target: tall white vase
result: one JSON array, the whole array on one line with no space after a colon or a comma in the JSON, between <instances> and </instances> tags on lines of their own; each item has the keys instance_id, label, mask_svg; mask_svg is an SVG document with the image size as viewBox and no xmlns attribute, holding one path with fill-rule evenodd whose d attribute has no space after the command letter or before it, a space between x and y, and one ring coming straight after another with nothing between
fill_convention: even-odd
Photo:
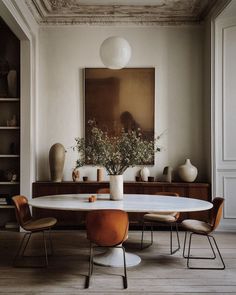
<instances>
[{"instance_id":1,"label":"tall white vase","mask_svg":"<svg viewBox=\"0 0 236 295\"><path fill-rule=\"evenodd\" d=\"M144 181L148 181L148 177L150 176L150 172L148 168L147 167L143 167L140 171L141 180Z\"/></svg>"},{"instance_id":2,"label":"tall white vase","mask_svg":"<svg viewBox=\"0 0 236 295\"><path fill-rule=\"evenodd\" d=\"M123 198L123 175L110 175L110 199L116 201L122 200Z\"/></svg>"},{"instance_id":3,"label":"tall white vase","mask_svg":"<svg viewBox=\"0 0 236 295\"><path fill-rule=\"evenodd\" d=\"M197 168L191 164L190 159L186 159L185 164L178 167L178 173L181 179L182 180L186 182L192 182L196 179L198 172Z\"/></svg>"}]
</instances>

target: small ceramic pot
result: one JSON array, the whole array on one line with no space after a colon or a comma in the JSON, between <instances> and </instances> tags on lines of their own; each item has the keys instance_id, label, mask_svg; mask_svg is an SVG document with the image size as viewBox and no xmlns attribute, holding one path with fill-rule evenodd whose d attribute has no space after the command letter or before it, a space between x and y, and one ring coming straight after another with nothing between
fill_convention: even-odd
<instances>
[{"instance_id":1,"label":"small ceramic pot","mask_svg":"<svg viewBox=\"0 0 236 295\"><path fill-rule=\"evenodd\" d=\"M78 168L74 168L76 169L73 169L72 176L73 181L75 182L79 182L80 174L80 172Z\"/></svg>"}]
</instances>

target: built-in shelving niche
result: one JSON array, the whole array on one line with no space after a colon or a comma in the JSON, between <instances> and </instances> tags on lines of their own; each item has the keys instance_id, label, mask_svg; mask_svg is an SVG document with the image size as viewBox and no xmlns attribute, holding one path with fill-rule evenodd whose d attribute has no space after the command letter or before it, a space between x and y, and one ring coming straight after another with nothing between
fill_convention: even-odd
<instances>
[{"instance_id":1,"label":"built-in shelving niche","mask_svg":"<svg viewBox=\"0 0 236 295\"><path fill-rule=\"evenodd\" d=\"M20 193L20 100L20 42L16 36L11 31L0 17L0 38L1 42L0 51L0 228L13 229L16 222L14 208L11 202L11 198L12 196Z\"/></svg>"}]
</instances>

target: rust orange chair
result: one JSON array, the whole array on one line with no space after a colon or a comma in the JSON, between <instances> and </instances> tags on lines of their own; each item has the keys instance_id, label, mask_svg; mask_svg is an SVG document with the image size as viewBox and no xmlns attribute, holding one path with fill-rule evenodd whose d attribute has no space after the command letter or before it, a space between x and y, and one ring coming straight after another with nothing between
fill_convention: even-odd
<instances>
[{"instance_id":1,"label":"rust orange chair","mask_svg":"<svg viewBox=\"0 0 236 295\"><path fill-rule=\"evenodd\" d=\"M56 218L50 217L46 218L36 219L32 217L29 206L28 201L26 197L21 195L17 195L19 196L14 196L12 199L15 207L16 217L19 224L26 232L20 244L15 257L14 260L14 265L16 265L16 261L20 256L24 256L25 251L28 245L30 239L33 233L41 232L43 233L43 237L45 256L45 265L42 266L47 266L48 264L48 258L46 240L45 235L45 231L49 231L50 243L51 248L51 252L53 252L53 248L52 241L50 233L51 229L57 222ZM26 242L24 246L25 238ZM27 240L26 238L28 236Z\"/></svg>"},{"instance_id":2,"label":"rust orange chair","mask_svg":"<svg viewBox=\"0 0 236 295\"><path fill-rule=\"evenodd\" d=\"M124 284L124 288L127 288L128 285L127 280L127 275L125 254L125 250L122 244L128 237L128 229L129 225L128 214L122 210L108 209L101 210L94 210L87 213L86 222L87 238L90 242L90 253L89 270L86 285L87 289L90 285L90 281L93 271L93 248L98 247L114 247L123 249L124 269L124 274L123 278Z\"/></svg>"},{"instance_id":3,"label":"rust orange chair","mask_svg":"<svg viewBox=\"0 0 236 295\"><path fill-rule=\"evenodd\" d=\"M141 245L141 249L143 249L143 240L144 232L146 225L150 225L151 229L151 242L145 248L152 245L153 243L153 226L159 223L166 223L170 225L170 253L173 254L179 250L180 248L180 243L178 231L178 226L177 222L180 215L179 212L173 212L171 213L149 213L144 215L143 218L142 230ZM174 250L172 244L173 244L172 239L173 226L175 226L177 238L178 247ZM178 197L179 195L178 193L170 192L156 192L155 195L165 195L169 196Z\"/></svg>"},{"instance_id":4,"label":"rust orange chair","mask_svg":"<svg viewBox=\"0 0 236 295\"><path fill-rule=\"evenodd\" d=\"M187 259L187 267L191 269L206 269L210 270L225 269L225 265L221 254L215 239L211 234L218 226L220 222L222 216L224 199L218 197L213 199L213 207L210 212L210 222L204 222L199 220L189 219L184 220L181 224L184 229L186 230L185 235L183 251L183 257ZM210 245L213 255L212 257L203 257L191 256L191 244L193 235L199 235L206 236ZM205 268L199 267L191 267L188 262L192 259L215 259L216 257L215 251L211 242L210 237L214 243L219 256L222 263L222 267L210 267L212 268L206 267ZM185 249L187 237L187 232L190 232L187 257L185 254Z\"/></svg>"},{"instance_id":5,"label":"rust orange chair","mask_svg":"<svg viewBox=\"0 0 236 295\"><path fill-rule=\"evenodd\" d=\"M108 188L101 188L97 190L97 194L110 194L110 189Z\"/></svg>"}]
</instances>

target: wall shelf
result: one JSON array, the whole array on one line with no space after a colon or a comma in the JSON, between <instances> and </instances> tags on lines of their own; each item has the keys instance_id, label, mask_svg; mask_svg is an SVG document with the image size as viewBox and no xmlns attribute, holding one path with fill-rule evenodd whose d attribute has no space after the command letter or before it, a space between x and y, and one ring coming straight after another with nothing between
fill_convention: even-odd
<instances>
[{"instance_id":1,"label":"wall shelf","mask_svg":"<svg viewBox=\"0 0 236 295\"><path fill-rule=\"evenodd\" d=\"M0 126L0 130L18 130L21 128L18 126L12 127L4 126Z\"/></svg>"},{"instance_id":2,"label":"wall shelf","mask_svg":"<svg viewBox=\"0 0 236 295\"><path fill-rule=\"evenodd\" d=\"M20 157L20 155L6 154L4 155L0 155L0 158L16 158Z\"/></svg>"},{"instance_id":3,"label":"wall shelf","mask_svg":"<svg viewBox=\"0 0 236 295\"><path fill-rule=\"evenodd\" d=\"M7 229L17 229L18 227L14 210L11 210L15 207L10 203L12 196L20 194L20 183L19 181L21 168L20 153L21 133L20 135L21 115L21 100L20 95L21 91L20 87L21 79L20 56L20 41L5 23L2 20L0 28L0 32L1 48L5 49L1 51L1 63L3 60L3 65L6 65L6 80L4 77L4 83L1 83L0 92L0 171L0 197L2 198L6 197L7 203L3 201L0 205L1 210L0 213L0 228ZM8 181L8 179L17 179L17 181Z\"/></svg>"},{"instance_id":4,"label":"wall shelf","mask_svg":"<svg viewBox=\"0 0 236 295\"><path fill-rule=\"evenodd\" d=\"M0 180L0 185L18 185L21 183L17 182L9 182L5 181L1 182Z\"/></svg>"},{"instance_id":5,"label":"wall shelf","mask_svg":"<svg viewBox=\"0 0 236 295\"><path fill-rule=\"evenodd\" d=\"M0 102L19 102L20 100L20 98L0 98Z\"/></svg>"}]
</instances>

